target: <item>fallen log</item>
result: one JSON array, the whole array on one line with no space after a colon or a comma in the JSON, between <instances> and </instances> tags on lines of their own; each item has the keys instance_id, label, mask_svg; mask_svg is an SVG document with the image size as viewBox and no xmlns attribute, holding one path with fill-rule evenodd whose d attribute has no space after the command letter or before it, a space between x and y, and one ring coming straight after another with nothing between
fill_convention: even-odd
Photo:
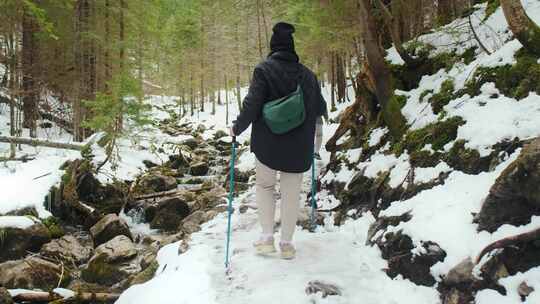
<instances>
[{"instance_id":1,"label":"fallen log","mask_svg":"<svg viewBox=\"0 0 540 304\"><path fill-rule=\"evenodd\" d=\"M21 293L13 297L14 302L50 302L62 299L63 297L56 293L52 292L24 292L26 293Z\"/></svg>"},{"instance_id":2,"label":"fallen log","mask_svg":"<svg viewBox=\"0 0 540 304\"><path fill-rule=\"evenodd\" d=\"M533 241L536 240L540 240L540 228L533 229L535 230L504 238L500 240L494 242L485 247L480 253L476 259L476 264L478 264L484 256L495 249L504 248L515 244Z\"/></svg>"},{"instance_id":3,"label":"fallen log","mask_svg":"<svg viewBox=\"0 0 540 304\"><path fill-rule=\"evenodd\" d=\"M8 157L0 157L0 162L11 161L16 161L25 162L30 161L35 159L34 157L30 157L26 155L25 155L21 157L12 157L14 158Z\"/></svg>"},{"instance_id":4,"label":"fallen log","mask_svg":"<svg viewBox=\"0 0 540 304\"><path fill-rule=\"evenodd\" d=\"M112 303L119 298L120 294L110 293L97 293L83 292L75 294L75 296L68 298L64 298L58 294L51 292L29 292L16 295L13 300L17 302L35 303L44 302L50 302L55 301L55 303Z\"/></svg>"},{"instance_id":5,"label":"fallen log","mask_svg":"<svg viewBox=\"0 0 540 304\"><path fill-rule=\"evenodd\" d=\"M149 199L162 197L169 196L176 196L174 195L185 193L185 190L181 190L175 189L176 190L171 190L159 192L151 193L150 194L140 195L133 198L137 201L140 200L145 200Z\"/></svg>"},{"instance_id":6,"label":"fallen log","mask_svg":"<svg viewBox=\"0 0 540 304\"><path fill-rule=\"evenodd\" d=\"M22 137L4 136L0 136L0 142L16 144L21 144L26 145L48 147L53 148L74 150L79 151L83 150L88 144L74 143L67 143L55 142L44 139L32 138Z\"/></svg>"}]
</instances>

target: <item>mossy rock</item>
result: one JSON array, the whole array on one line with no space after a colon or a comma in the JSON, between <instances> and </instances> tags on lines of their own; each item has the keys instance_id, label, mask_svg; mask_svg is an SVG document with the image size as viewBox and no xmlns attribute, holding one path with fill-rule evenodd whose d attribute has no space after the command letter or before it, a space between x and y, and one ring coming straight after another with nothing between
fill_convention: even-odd
<instances>
[{"instance_id":1,"label":"mossy rock","mask_svg":"<svg viewBox=\"0 0 540 304\"><path fill-rule=\"evenodd\" d=\"M411 166L416 167L428 168L429 167L434 167L440 162L441 156L442 154L437 152L433 153L429 151L425 150L421 150L419 151L415 151L411 153L410 154L410 162Z\"/></svg>"},{"instance_id":2,"label":"mossy rock","mask_svg":"<svg viewBox=\"0 0 540 304\"><path fill-rule=\"evenodd\" d=\"M63 237L65 234L65 232L61 225L60 220L57 218L52 216L43 220L42 223L46 226L49 231L49 232L51 239L55 239Z\"/></svg>"},{"instance_id":3,"label":"mossy rock","mask_svg":"<svg viewBox=\"0 0 540 304\"><path fill-rule=\"evenodd\" d=\"M395 138L400 138L405 132L407 128L407 122L405 118L401 112L401 110L405 104L406 100L405 96L393 95L390 99L387 104L382 111L383 118L386 125L389 128L391 136Z\"/></svg>"},{"instance_id":4,"label":"mossy rock","mask_svg":"<svg viewBox=\"0 0 540 304\"><path fill-rule=\"evenodd\" d=\"M506 96L518 99L522 99L528 96L530 92L535 92L540 95L540 66L537 56L528 52L523 48L516 53L515 57L517 61L515 65L508 65L496 67L480 67L475 73L472 79L466 83L465 88L461 91L475 97L480 94L480 89L482 85L489 82L493 82L498 90Z\"/></svg>"},{"instance_id":5,"label":"mossy rock","mask_svg":"<svg viewBox=\"0 0 540 304\"><path fill-rule=\"evenodd\" d=\"M398 143L393 147L398 151L406 150L410 153L421 150L426 144L431 144L434 151L442 150L445 145L456 139L458 127L462 125L466 122L460 117L453 117L446 120L433 123L423 128L417 130L409 131L405 136L402 143Z\"/></svg>"},{"instance_id":6,"label":"mossy rock","mask_svg":"<svg viewBox=\"0 0 540 304\"><path fill-rule=\"evenodd\" d=\"M434 91L431 89L427 89L429 90L425 90L420 94L419 99L420 102L424 102L425 97L428 95L433 93Z\"/></svg>"},{"instance_id":7,"label":"mossy rock","mask_svg":"<svg viewBox=\"0 0 540 304\"><path fill-rule=\"evenodd\" d=\"M446 79L441 85L440 91L429 98L429 102L432 106L433 112L438 115L443 109L443 107L450 103L450 101L458 97L454 93L455 86L453 79Z\"/></svg>"},{"instance_id":8,"label":"mossy rock","mask_svg":"<svg viewBox=\"0 0 540 304\"><path fill-rule=\"evenodd\" d=\"M7 216L29 216L37 218L39 217L37 210L33 207L28 207L24 208L11 211L5 214ZM1 215L3 215L4 214L0 214Z\"/></svg>"},{"instance_id":9,"label":"mossy rock","mask_svg":"<svg viewBox=\"0 0 540 304\"><path fill-rule=\"evenodd\" d=\"M119 267L112 264L107 263L105 255L94 259L90 264L89 262L88 267L83 269L81 273L82 278L86 281L92 283L96 283L104 285L113 285L117 283L126 278L128 274L120 270Z\"/></svg>"},{"instance_id":10,"label":"mossy rock","mask_svg":"<svg viewBox=\"0 0 540 304\"><path fill-rule=\"evenodd\" d=\"M477 174L481 172L486 171L489 169L490 160L486 158L482 158L477 150L466 148L464 140L457 140L454 144L447 155L445 157L445 161L451 166L455 169L462 171L468 174Z\"/></svg>"},{"instance_id":11,"label":"mossy rock","mask_svg":"<svg viewBox=\"0 0 540 304\"><path fill-rule=\"evenodd\" d=\"M155 260L153 261L152 261L148 267L147 267L141 272L137 274L130 278L129 283L130 286L138 284L142 284L152 279L154 276L156 272L159 267L159 263Z\"/></svg>"}]
</instances>

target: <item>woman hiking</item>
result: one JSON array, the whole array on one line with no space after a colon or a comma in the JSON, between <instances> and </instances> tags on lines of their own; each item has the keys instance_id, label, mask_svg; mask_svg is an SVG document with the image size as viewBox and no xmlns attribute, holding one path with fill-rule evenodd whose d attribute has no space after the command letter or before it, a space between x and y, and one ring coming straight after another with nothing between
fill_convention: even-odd
<instances>
[{"instance_id":1,"label":"woman hiking","mask_svg":"<svg viewBox=\"0 0 540 304\"><path fill-rule=\"evenodd\" d=\"M276 202L274 195L278 171L280 173L281 209L281 236L279 245L282 259L293 259L297 252L292 242L300 205L300 195L303 173L310 169L314 154L314 141L317 119L326 114L326 103L321 94L321 89L314 73L300 63L299 58L295 51L293 35L295 28L290 24L281 22L274 25L270 45L271 51L267 58L255 67L248 93L244 100L242 109L230 131L232 136L238 136L252 124L250 149L256 155L256 201L258 208L258 216L262 229L260 239L254 243L256 252L263 255L276 252L274 241L274 223ZM277 134L268 126L268 121L263 118L263 108L266 103L289 95L297 90L298 84L303 94L303 101L305 114L303 122L298 126L283 134Z\"/></svg>"}]
</instances>

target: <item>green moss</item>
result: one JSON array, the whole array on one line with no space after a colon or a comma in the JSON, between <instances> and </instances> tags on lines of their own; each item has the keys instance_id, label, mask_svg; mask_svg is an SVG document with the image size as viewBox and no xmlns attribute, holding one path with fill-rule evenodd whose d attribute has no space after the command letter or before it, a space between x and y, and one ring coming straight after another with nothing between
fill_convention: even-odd
<instances>
[{"instance_id":1,"label":"green moss","mask_svg":"<svg viewBox=\"0 0 540 304\"><path fill-rule=\"evenodd\" d=\"M518 99L526 98L530 92L535 92L540 95L540 64L538 64L538 57L522 49L515 54L517 62L513 65L508 65L496 67L481 67L475 73L472 79L467 83L463 92L475 97L480 94L480 89L482 85L489 82L493 82L499 91L506 96Z\"/></svg>"},{"instance_id":2,"label":"green moss","mask_svg":"<svg viewBox=\"0 0 540 304\"><path fill-rule=\"evenodd\" d=\"M485 169L489 166L489 161L481 159L479 152L475 150L471 149L465 147L465 140L457 140L454 144L447 155L445 157L445 161L454 168L462 171L469 174L477 174Z\"/></svg>"},{"instance_id":3,"label":"green moss","mask_svg":"<svg viewBox=\"0 0 540 304\"><path fill-rule=\"evenodd\" d=\"M477 47L470 47L472 48L468 48L461 56L461 57L466 65L468 65L473 61L474 61L476 55L476 51Z\"/></svg>"},{"instance_id":4,"label":"green moss","mask_svg":"<svg viewBox=\"0 0 540 304\"><path fill-rule=\"evenodd\" d=\"M441 155L440 153L432 153L429 151L423 150L419 150L421 151L415 151L410 154L410 164L415 167L421 167L425 168L430 167L434 167L439 163Z\"/></svg>"},{"instance_id":5,"label":"green moss","mask_svg":"<svg viewBox=\"0 0 540 304\"><path fill-rule=\"evenodd\" d=\"M403 96L393 95L388 102L388 103L383 110L383 119L386 125L389 128L391 136L395 138L399 138L403 135L407 128L406 118L402 115L401 110L404 104Z\"/></svg>"},{"instance_id":6,"label":"green moss","mask_svg":"<svg viewBox=\"0 0 540 304\"><path fill-rule=\"evenodd\" d=\"M446 106L449 102L457 97L454 93L455 88L453 79L448 79L442 83L440 91L432 96L429 100L432 106L433 111L436 115L441 112L444 106Z\"/></svg>"},{"instance_id":7,"label":"green moss","mask_svg":"<svg viewBox=\"0 0 540 304\"><path fill-rule=\"evenodd\" d=\"M486 10L486 14L483 20L484 21L488 19L499 7L500 5L500 0L488 0L487 2L488 4Z\"/></svg>"},{"instance_id":8,"label":"green moss","mask_svg":"<svg viewBox=\"0 0 540 304\"><path fill-rule=\"evenodd\" d=\"M400 148L406 150L410 153L421 150L426 144L431 144L433 150L442 150L444 146L453 140L457 137L457 129L465 123L461 117L453 117L446 120L431 124L421 129L411 131L407 133Z\"/></svg>"},{"instance_id":9,"label":"green moss","mask_svg":"<svg viewBox=\"0 0 540 304\"><path fill-rule=\"evenodd\" d=\"M59 219L51 216L43 220L42 223L48 228L50 236L52 239L59 238L65 235L65 232L61 226Z\"/></svg>"},{"instance_id":10,"label":"green moss","mask_svg":"<svg viewBox=\"0 0 540 304\"><path fill-rule=\"evenodd\" d=\"M117 268L107 263L104 256L101 257L98 257L90 262L87 268L83 269L81 273L83 279L88 282L92 283L96 283L104 285L111 285L121 281L122 275Z\"/></svg>"},{"instance_id":11,"label":"green moss","mask_svg":"<svg viewBox=\"0 0 540 304\"><path fill-rule=\"evenodd\" d=\"M456 55L455 51L450 53L446 52L444 53L440 53L430 59L433 65L433 71L435 72L441 69L445 69L443 70L448 71L461 59L460 57Z\"/></svg>"},{"instance_id":12,"label":"green moss","mask_svg":"<svg viewBox=\"0 0 540 304\"><path fill-rule=\"evenodd\" d=\"M141 284L145 283L153 278L159 266L158 262L156 261L152 261L152 263L145 269L141 272L135 275L130 281L130 285Z\"/></svg>"},{"instance_id":13,"label":"green moss","mask_svg":"<svg viewBox=\"0 0 540 304\"><path fill-rule=\"evenodd\" d=\"M423 102L425 97L429 94L432 94L433 92L433 90L431 89L429 89L424 91L420 94L419 101L422 102Z\"/></svg>"}]
</instances>

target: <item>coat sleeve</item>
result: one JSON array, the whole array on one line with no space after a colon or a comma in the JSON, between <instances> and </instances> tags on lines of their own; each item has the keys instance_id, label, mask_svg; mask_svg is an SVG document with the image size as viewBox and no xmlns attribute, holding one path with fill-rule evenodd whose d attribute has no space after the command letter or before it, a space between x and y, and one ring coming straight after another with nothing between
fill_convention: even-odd
<instances>
[{"instance_id":1,"label":"coat sleeve","mask_svg":"<svg viewBox=\"0 0 540 304\"><path fill-rule=\"evenodd\" d=\"M255 122L261 115L266 96L268 96L268 86L261 67L257 66L253 73L252 81L249 88L247 96L244 98L241 111L233 125L233 132L235 135L239 135L247 129L251 123Z\"/></svg>"}]
</instances>

